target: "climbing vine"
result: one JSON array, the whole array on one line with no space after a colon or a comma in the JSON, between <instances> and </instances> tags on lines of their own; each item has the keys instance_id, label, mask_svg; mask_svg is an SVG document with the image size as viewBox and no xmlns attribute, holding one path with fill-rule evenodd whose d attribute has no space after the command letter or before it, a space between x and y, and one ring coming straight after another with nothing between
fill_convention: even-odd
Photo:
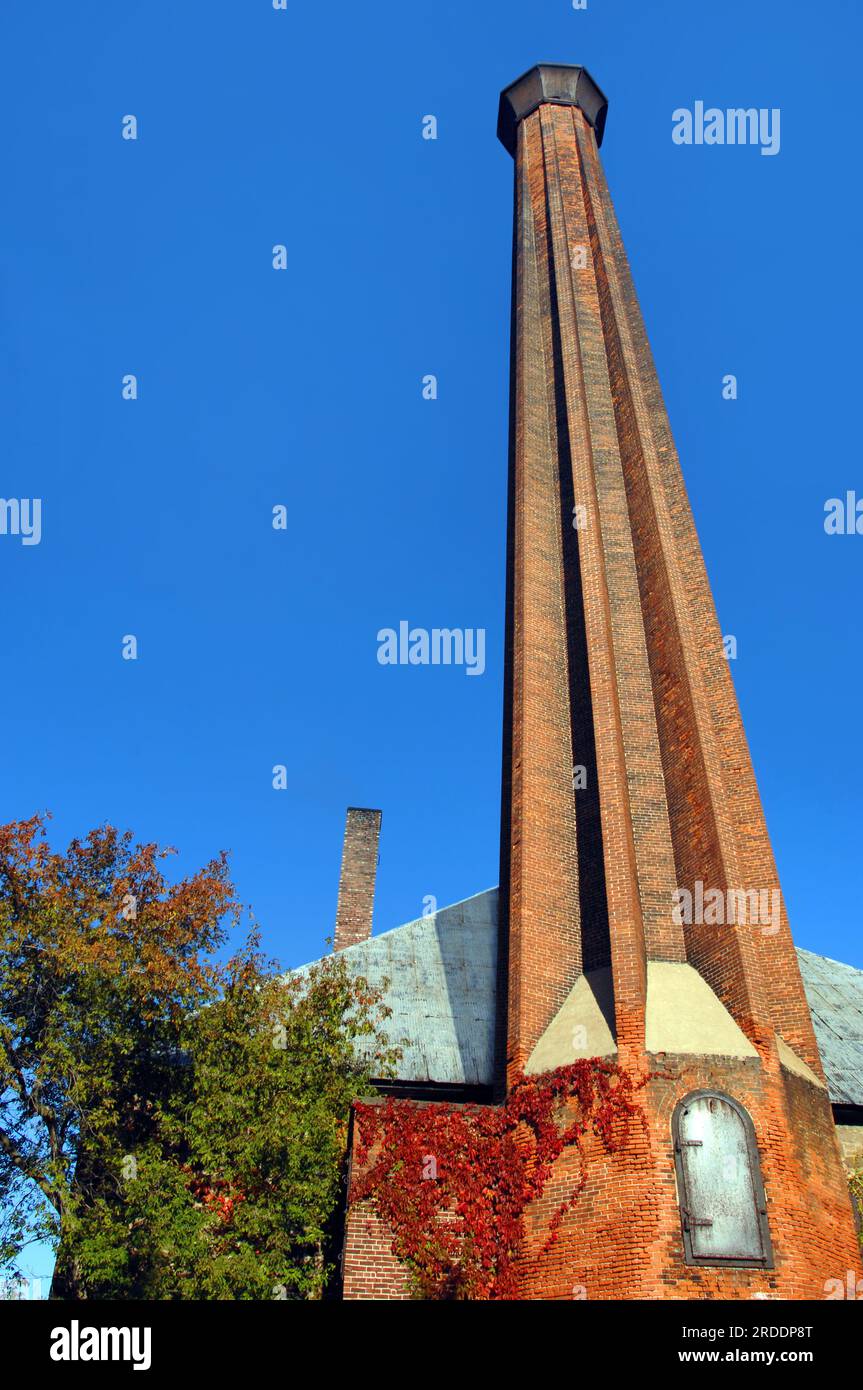
<instances>
[{"instance_id":1,"label":"climbing vine","mask_svg":"<svg viewBox=\"0 0 863 1390\"><path fill-rule=\"evenodd\" d=\"M610 1060L581 1060L536 1077L519 1076L502 1106L457 1106L390 1099L380 1104L356 1104L357 1141L351 1202L367 1201L393 1232L393 1253L408 1266L414 1295L427 1299L510 1299L517 1296L515 1261L524 1236L524 1209L542 1193L557 1158L568 1147L576 1147L581 1158L580 1176L551 1219L545 1248L555 1244L566 1212L573 1207L585 1183L583 1138L591 1130L609 1152L622 1148L633 1119L646 1120L634 1097L650 1077L635 1079Z\"/></svg>"},{"instance_id":2,"label":"climbing vine","mask_svg":"<svg viewBox=\"0 0 863 1390\"><path fill-rule=\"evenodd\" d=\"M858 1240L863 1249L863 1161L858 1166L848 1172L849 1186L855 1210L860 1219L858 1226Z\"/></svg>"}]
</instances>

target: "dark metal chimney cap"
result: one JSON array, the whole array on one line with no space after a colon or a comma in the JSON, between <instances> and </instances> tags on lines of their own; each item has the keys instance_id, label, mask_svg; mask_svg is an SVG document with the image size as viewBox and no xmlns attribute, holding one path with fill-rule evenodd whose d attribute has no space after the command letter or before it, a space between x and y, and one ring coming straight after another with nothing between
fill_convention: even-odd
<instances>
[{"instance_id":1,"label":"dark metal chimney cap","mask_svg":"<svg viewBox=\"0 0 863 1390\"><path fill-rule=\"evenodd\" d=\"M518 123L543 104L575 105L580 108L595 131L597 144L602 142L608 103L604 94L584 67L572 65L541 64L533 67L501 92L497 132L499 139L512 156L516 153Z\"/></svg>"}]
</instances>

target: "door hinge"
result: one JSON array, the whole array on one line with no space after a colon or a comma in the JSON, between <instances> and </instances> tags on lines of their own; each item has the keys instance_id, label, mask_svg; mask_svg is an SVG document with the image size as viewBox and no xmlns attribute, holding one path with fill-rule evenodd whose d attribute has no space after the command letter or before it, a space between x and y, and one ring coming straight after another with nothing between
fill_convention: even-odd
<instances>
[{"instance_id":1,"label":"door hinge","mask_svg":"<svg viewBox=\"0 0 863 1390\"><path fill-rule=\"evenodd\" d=\"M713 1224L713 1219L707 1218L695 1218L691 1214L684 1210L684 1218L687 1229L698 1228L710 1228Z\"/></svg>"}]
</instances>

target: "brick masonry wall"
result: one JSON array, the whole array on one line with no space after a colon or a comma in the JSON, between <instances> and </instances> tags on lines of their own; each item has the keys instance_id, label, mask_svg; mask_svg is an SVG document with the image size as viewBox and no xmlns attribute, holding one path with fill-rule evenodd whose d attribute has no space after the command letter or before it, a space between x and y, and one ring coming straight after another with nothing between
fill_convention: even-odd
<instances>
[{"instance_id":1,"label":"brick masonry wall","mask_svg":"<svg viewBox=\"0 0 863 1390\"><path fill-rule=\"evenodd\" d=\"M388 1301L409 1299L406 1269L391 1252L392 1234L367 1203L350 1208L346 1222L343 1261L343 1299L347 1301L370 1300Z\"/></svg>"},{"instance_id":2,"label":"brick masonry wall","mask_svg":"<svg viewBox=\"0 0 863 1390\"><path fill-rule=\"evenodd\" d=\"M825 1299L829 1281L863 1277L848 1192L840 1167L824 1161L823 1133L831 1114L825 1094L814 1085L775 1066L767 1069L757 1060L697 1059L665 1055L648 1061L659 1072L638 1096L647 1124L631 1121L622 1149L609 1153L595 1135L585 1136L584 1163L575 1148L563 1152L542 1195L526 1212L526 1240L520 1267L520 1297L525 1300L734 1299ZM720 1268L686 1265L672 1141L672 1116L679 1100L698 1089L720 1089L732 1094L753 1115L775 1260L775 1268ZM407 1273L392 1254L390 1234L368 1204L352 1209L347 1222L343 1271L345 1299L407 1299ZM565 1217L557 1243L545 1249L551 1218L578 1185L583 1170L586 1180L573 1208Z\"/></svg>"},{"instance_id":3,"label":"brick masonry wall","mask_svg":"<svg viewBox=\"0 0 863 1390\"><path fill-rule=\"evenodd\" d=\"M334 941L334 950L339 950L366 940L371 936L378 853L378 845L382 814L380 810L349 807L347 814L338 895Z\"/></svg>"},{"instance_id":4,"label":"brick masonry wall","mask_svg":"<svg viewBox=\"0 0 863 1390\"><path fill-rule=\"evenodd\" d=\"M829 1280L845 1280L849 1270L860 1278L860 1251L855 1237L847 1188L835 1164L824 1162L823 1133L829 1107L822 1091L789 1073L766 1075L758 1062L715 1059L714 1064L666 1056L662 1066L674 1079L655 1078L644 1096L650 1133L634 1129L623 1152L608 1154L596 1138L587 1140L587 1185L565 1220L560 1241L550 1254L541 1253L551 1217L579 1172L575 1154L563 1155L541 1201L528 1213L528 1236L523 1264L524 1299L646 1299L751 1298L756 1295L785 1299L824 1299ZM745 1105L754 1119L767 1201L768 1224L774 1249L775 1269L686 1266L670 1124L676 1103L691 1091L704 1088L724 1089Z\"/></svg>"}]
</instances>

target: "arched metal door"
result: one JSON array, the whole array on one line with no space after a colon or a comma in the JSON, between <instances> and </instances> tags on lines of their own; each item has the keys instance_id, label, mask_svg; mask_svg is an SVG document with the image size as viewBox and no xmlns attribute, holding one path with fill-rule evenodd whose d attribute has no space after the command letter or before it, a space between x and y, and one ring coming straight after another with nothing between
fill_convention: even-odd
<instances>
[{"instance_id":1,"label":"arched metal door","mask_svg":"<svg viewBox=\"0 0 863 1390\"><path fill-rule=\"evenodd\" d=\"M766 1203L754 1130L749 1114L732 1098L717 1092L696 1092L682 1100L674 1113L673 1131L686 1261L691 1264L772 1266L772 1253L766 1211Z\"/></svg>"}]
</instances>

